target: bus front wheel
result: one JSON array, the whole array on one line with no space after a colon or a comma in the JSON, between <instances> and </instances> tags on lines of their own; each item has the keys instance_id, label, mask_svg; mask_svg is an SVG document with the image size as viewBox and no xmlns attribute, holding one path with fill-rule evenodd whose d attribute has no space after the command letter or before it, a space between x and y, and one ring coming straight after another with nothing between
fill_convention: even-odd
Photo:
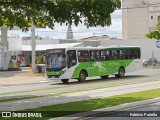
<instances>
[{"instance_id":1,"label":"bus front wheel","mask_svg":"<svg viewBox=\"0 0 160 120\"><path fill-rule=\"evenodd\" d=\"M61 79L61 81L65 84L67 84L69 80L70 79Z\"/></svg>"},{"instance_id":2,"label":"bus front wheel","mask_svg":"<svg viewBox=\"0 0 160 120\"><path fill-rule=\"evenodd\" d=\"M124 77L125 73L125 69L122 67L120 67L118 71L118 74L115 75L115 77L120 78Z\"/></svg>"},{"instance_id":3,"label":"bus front wheel","mask_svg":"<svg viewBox=\"0 0 160 120\"><path fill-rule=\"evenodd\" d=\"M81 82L85 81L87 76L87 73L85 71L81 71L79 75L79 77L78 81Z\"/></svg>"},{"instance_id":4,"label":"bus front wheel","mask_svg":"<svg viewBox=\"0 0 160 120\"><path fill-rule=\"evenodd\" d=\"M52 76L47 76L48 78L52 78Z\"/></svg>"}]
</instances>

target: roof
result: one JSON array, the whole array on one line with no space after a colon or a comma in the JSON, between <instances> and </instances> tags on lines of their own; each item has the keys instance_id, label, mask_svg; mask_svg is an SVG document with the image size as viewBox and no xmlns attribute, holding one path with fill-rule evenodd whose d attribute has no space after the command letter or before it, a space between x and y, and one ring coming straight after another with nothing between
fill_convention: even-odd
<instances>
[{"instance_id":1,"label":"roof","mask_svg":"<svg viewBox=\"0 0 160 120\"><path fill-rule=\"evenodd\" d=\"M103 46L93 47L89 46L83 47L78 47L74 48L76 47L70 47L66 49L69 50L76 50L74 49L79 50L94 50L107 49L112 49L123 48L121 49L126 48L139 48L139 46L129 46L119 45L121 46L115 45L111 45L113 46Z\"/></svg>"},{"instance_id":2,"label":"roof","mask_svg":"<svg viewBox=\"0 0 160 120\"><path fill-rule=\"evenodd\" d=\"M46 44L40 45L36 45L36 49L34 50L38 51L42 51L48 49L62 48L68 48L72 47L83 44L81 43L67 43L65 44ZM22 45L22 51L31 51L31 45Z\"/></svg>"}]
</instances>

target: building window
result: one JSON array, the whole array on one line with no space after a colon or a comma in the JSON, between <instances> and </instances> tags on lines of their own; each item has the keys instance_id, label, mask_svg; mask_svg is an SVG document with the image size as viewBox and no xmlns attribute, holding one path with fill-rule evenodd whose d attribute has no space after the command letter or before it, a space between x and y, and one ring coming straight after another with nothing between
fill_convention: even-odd
<instances>
[{"instance_id":1,"label":"building window","mask_svg":"<svg viewBox=\"0 0 160 120\"><path fill-rule=\"evenodd\" d=\"M151 20L153 20L153 16L151 16Z\"/></svg>"},{"instance_id":2,"label":"building window","mask_svg":"<svg viewBox=\"0 0 160 120\"><path fill-rule=\"evenodd\" d=\"M158 20L160 20L160 16L158 16Z\"/></svg>"}]
</instances>

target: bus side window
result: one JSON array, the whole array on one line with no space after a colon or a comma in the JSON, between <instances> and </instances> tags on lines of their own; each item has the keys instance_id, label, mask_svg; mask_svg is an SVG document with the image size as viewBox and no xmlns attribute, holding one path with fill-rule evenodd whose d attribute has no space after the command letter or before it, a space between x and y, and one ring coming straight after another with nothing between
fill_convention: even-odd
<instances>
[{"instance_id":1,"label":"bus side window","mask_svg":"<svg viewBox=\"0 0 160 120\"><path fill-rule=\"evenodd\" d=\"M111 51L107 50L105 56L105 60L110 60L111 57L110 52Z\"/></svg>"},{"instance_id":2,"label":"bus side window","mask_svg":"<svg viewBox=\"0 0 160 120\"><path fill-rule=\"evenodd\" d=\"M106 60L110 60L110 51L108 50L101 50L100 55L100 60L105 61Z\"/></svg>"},{"instance_id":3,"label":"bus side window","mask_svg":"<svg viewBox=\"0 0 160 120\"><path fill-rule=\"evenodd\" d=\"M105 53L106 55L105 51L106 52L105 50L101 50L100 53L100 60L104 61L105 59Z\"/></svg>"},{"instance_id":4,"label":"bus side window","mask_svg":"<svg viewBox=\"0 0 160 120\"><path fill-rule=\"evenodd\" d=\"M130 49L129 52L129 59L136 59L136 54L134 53L135 51L135 49Z\"/></svg>"},{"instance_id":5,"label":"bus side window","mask_svg":"<svg viewBox=\"0 0 160 120\"><path fill-rule=\"evenodd\" d=\"M78 61L81 62L88 62L89 60L89 52L85 50L82 50L78 51Z\"/></svg>"},{"instance_id":6,"label":"bus side window","mask_svg":"<svg viewBox=\"0 0 160 120\"><path fill-rule=\"evenodd\" d=\"M90 50L90 61L99 61L99 51L97 50Z\"/></svg>"},{"instance_id":7,"label":"bus side window","mask_svg":"<svg viewBox=\"0 0 160 120\"><path fill-rule=\"evenodd\" d=\"M117 50L111 50L111 59L113 60L117 60L118 59L118 55Z\"/></svg>"},{"instance_id":8,"label":"bus side window","mask_svg":"<svg viewBox=\"0 0 160 120\"><path fill-rule=\"evenodd\" d=\"M130 49L129 52L129 58L132 59L140 59L140 49L138 48L133 48L135 49Z\"/></svg>"},{"instance_id":9,"label":"bus side window","mask_svg":"<svg viewBox=\"0 0 160 120\"><path fill-rule=\"evenodd\" d=\"M128 50L124 50L124 57L125 55L124 59L128 59Z\"/></svg>"},{"instance_id":10,"label":"bus side window","mask_svg":"<svg viewBox=\"0 0 160 120\"><path fill-rule=\"evenodd\" d=\"M124 49L121 49L119 52L119 59L124 60L124 59L128 59L128 51Z\"/></svg>"}]
</instances>

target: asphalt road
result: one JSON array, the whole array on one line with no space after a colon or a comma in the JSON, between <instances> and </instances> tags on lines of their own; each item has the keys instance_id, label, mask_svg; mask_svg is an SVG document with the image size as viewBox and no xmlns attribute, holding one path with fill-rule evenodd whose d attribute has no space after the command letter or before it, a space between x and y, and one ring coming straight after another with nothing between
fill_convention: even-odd
<instances>
[{"instance_id":1,"label":"asphalt road","mask_svg":"<svg viewBox=\"0 0 160 120\"><path fill-rule=\"evenodd\" d=\"M139 107L132 109L131 109L117 113L111 114L110 115L106 114L101 115L101 116L89 119L86 120L160 120L160 102L156 102L158 103L150 104L145 106ZM110 117L105 117L107 116L112 116ZM131 117L128 117L129 116Z\"/></svg>"},{"instance_id":2,"label":"asphalt road","mask_svg":"<svg viewBox=\"0 0 160 120\"><path fill-rule=\"evenodd\" d=\"M82 83L80 83L76 80L71 80L70 79L69 84L65 85L66 84L62 84L60 80L55 80L51 79L45 80L47 79L43 76L33 76L29 75L22 71L21 71L15 72L17 71L9 72L0 72L0 94L5 93L12 92L10 91L15 92L27 90L31 90L47 88L51 88L65 86L81 86L89 84L95 84L91 86L98 85L99 83L103 83L105 86L109 84L112 84L110 83L116 81L115 85L116 84L122 83L121 84L138 82L156 80L160 75L160 69L155 69L157 70L151 69L147 69L149 70L144 69L144 70L136 72L126 74L126 75L124 78L120 79L115 78L114 76L110 76L109 78L105 80L100 78L101 77L96 77L88 78L88 80ZM27 74L22 76L21 74ZM133 79L133 81L130 80ZM14 84L11 83L14 82ZM28 82L29 80L29 84ZM102 87L101 85L100 87Z\"/></svg>"},{"instance_id":3,"label":"asphalt road","mask_svg":"<svg viewBox=\"0 0 160 120\"><path fill-rule=\"evenodd\" d=\"M103 97L111 96L121 94L134 92L146 90L151 89L160 88L160 81L159 70L145 70L140 72L127 74L123 79L119 79L112 77L106 80L104 80L96 78L95 80L91 79L83 83L74 82L74 81L66 85L56 81L40 84L19 85L15 86L2 86L0 89L1 93L0 94L0 100L3 100L17 98L30 97L40 95L46 95L50 94L55 95L56 93L56 96L51 96L28 99L4 102L0 102L0 106L1 110L6 111L10 111L21 110L30 108L34 108L44 106L56 104L65 103L74 101L85 100L96 98Z\"/></svg>"},{"instance_id":4,"label":"asphalt road","mask_svg":"<svg viewBox=\"0 0 160 120\"><path fill-rule=\"evenodd\" d=\"M151 69L147 69L149 70L144 70L127 74L126 73L126 77L119 79L115 78L112 76L106 80L101 79L98 77L91 79L91 78L85 82L79 83L78 82L73 80L68 84L63 84L58 80L53 80L53 82L48 80L45 84L40 82L31 84L24 85L26 84L19 85L9 86L0 85L0 100L3 100L17 98L29 97L40 96L45 96L45 97L34 98L30 99L17 100L5 102L0 102L0 110L3 111L10 111L21 110L30 108L34 108L44 106L56 104L65 103L74 101L85 100L102 97L112 96L115 95L140 91L151 89L160 88L160 74L159 76L160 71L158 68L157 70ZM28 79L33 78L31 79L45 80L45 78L27 76ZM24 78L21 75L19 79ZM47 96L44 95L49 95L48 94L52 96ZM5 75L2 76L5 78Z\"/></svg>"}]
</instances>

